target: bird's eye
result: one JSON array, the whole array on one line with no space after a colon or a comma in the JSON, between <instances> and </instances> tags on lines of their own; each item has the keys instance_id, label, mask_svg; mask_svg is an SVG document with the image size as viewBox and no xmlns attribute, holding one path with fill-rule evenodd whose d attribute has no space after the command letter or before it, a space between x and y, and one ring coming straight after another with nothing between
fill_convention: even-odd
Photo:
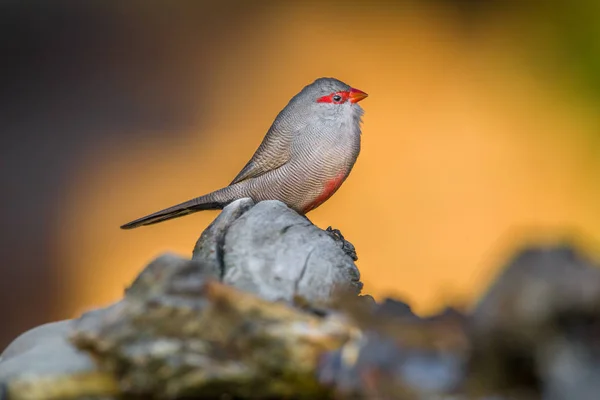
<instances>
[{"instance_id":1,"label":"bird's eye","mask_svg":"<svg viewBox=\"0 0 600 400\"><path fill-rule=\"evenodd\" d=\"M337 94L333 96L333 100L336 101L336 102L341 100L343 98L339 95Z\"/></svg>"}]
</instances>

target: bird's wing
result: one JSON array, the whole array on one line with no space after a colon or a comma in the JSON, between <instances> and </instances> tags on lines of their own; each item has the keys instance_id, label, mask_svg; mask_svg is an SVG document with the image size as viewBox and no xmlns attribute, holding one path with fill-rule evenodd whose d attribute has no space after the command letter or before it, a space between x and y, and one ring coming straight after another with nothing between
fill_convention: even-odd
<instances>
[{"instance_id":1,"label":"bird's wing","mask_svg":"<svg viewBox=\"0 0 600 400\"><path fill-rule=\"evenodd\" d=\"M229 185L232 185L251 178L255 178L265 173L281 167L289 161L290 157L291 140L293 133L289 133L275 132L270 130L267 134L251 159Z\"/></svg>"}]
</instances>

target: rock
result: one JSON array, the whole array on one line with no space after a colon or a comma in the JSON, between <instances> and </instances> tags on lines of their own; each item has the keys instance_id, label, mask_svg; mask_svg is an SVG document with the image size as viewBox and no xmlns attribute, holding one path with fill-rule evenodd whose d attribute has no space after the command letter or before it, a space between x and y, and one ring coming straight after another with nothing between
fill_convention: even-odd
<instances>
[{"instance_id":1,"label":"rock","mask_svg":"<svg viewBox=\"0 0 600 400\"><path fill-rule=\"evenodd\" d=\"M77 350L70 342L68 338L77 320L63 320L36 327L18 336L2 353L0 359L0 382L23 375L50 374L69 374L90 372L95 370L95 364L88 353ZM120 303L115 303L104 308L90 311L85 314L90 317L98 317L102 314L113 310Z\"/></svg>"},{"instance_id":2,"label":"rock","mask_svg":"<svg viewBox=\"0 0 600 400\"><path fill-rule=\"evenodd\" d=\"M584 400L597 398L600 391L600 278L600 269L571 245L525 248L510 262L475 308L471 321L474 352L471 365L473 380L488 390L501 390L521 393L530 393L534 398L555 399L571 398Z\"/></svg>"},{"instance_id":3,"label":"rock","mask_svg":"<svg viewBox=\"0 0 600 400\"><path fill-rule=\"evenodd\" d=\"M123 362L127 358L134 365L144 346L148 345L146 356L151 357L153 351L162 351L177 343L166 332L180 329L183 337L196 329L200 335L211 332L211 323L197 325L200 315L192 316L207 307L204 287L207 281L218 280L269 300L282 300L295 303L299 297L307 302L306 309L285 312L275 307L276 316L270 318L276 320L287 313L299 320L290 322L290 331L282 320L273 335L321 335L321 339L311 338L311 344L303 350L318 352L319 346L315 348L328 329L347 329L324 326L320 333L320 318L332 318L318 313L312 304L326 301L335 288L351 288L355 294L360 292L359 272L352 260L353 247L337 232L324 231L311 224L309 220L276 201L261 202L256 205L249 199L241 199L227 206L203 233L196 244L191 261L172 254L164 254L150 263L126 290L124 299L106 308L90 311L77 320L67 320L41 326L23 334L6 349L0 360L0 383L8 382L13 397L53 396L46 389L62 393L68 392L76 380L80 392L112 397L117 389L115 378L103 370L111 370L111 362ZM108 338L124 327L130 326L133 343L113 343L108 347L118 347L125 353L119 353L120 361L113 359L99 369L89 353L78 350L68 339L77 326L79 344L83 343L96 354L107 354ZM229 374L232 379L241 379L249 373L254 374L257 382L262 379L264 371L259 368L239 370L241 360L213 360L209 354L198 357L205 357L207 369L219 374L213 379L223 379ZM306 321L295 329L293 324L302 320L308 314L311 328L303 328ZM93 336L101 322L111 327L110 333L101 329L98 337ZM244 320L247 326L260 323L252 318L259 310ZM302 361L299 354L287 367L313 361ZM181 366L200 361L196 358L179 360ZM140 376L132 373L130 385L140 384ZM236 320L217 323L216 317L212 320L222 328L229 322L236 328ZM179 321L175 315L164 315L165 309L170 313L183 313ZM241 296L239 302L253 304L253 300ZM340 339L334 332L329 341L337 343ZM304 348L291 341L294 350ZM204 347L200 341L188 345ZM270 309L269 303L262 303L265 310ZM257 325L255 332L262 332L262 327ZM155 332L152 344L147 340ZM280 351L279 344L271 351ZM272 350L262 349L264 355ZM317 385L312 391L322 390ZM186 353L194 353L191 347ZM39 381L38 376L47 377ZM282 359L278 366L287 361Z\"/></svg>"},{"instance_id":4,"label":"rock","mask_svg":"<svg viewBox=\"0 0 600 400\"><path fill-rule=\"evenodd\" d=\"M576 310L592 312L600 299L600 270L572 246L558 246L526 248L515 256L508 264L476 306L472 315L472 325L475 332L479 334L494 331L501 327L520 327L523 336L530 336L545 328L559 312Z\"/></svg>"},{"instance_id":5,"label":"rock","mask_svg":"<svg viewBox=\"0 0 600 400\"><path fill-rule=\"evenodd\" d=\"M2 354L0 365L0 382L26 374L54 374L84 372L92 370L96 367L89 354L73 347L66 339L75 322L71 320L65 320L39 326L26 332L13 341Z\"/></svg>"},{"instance_id":6,"label":"rock","mask_svg":"<svg viewBox=\"0 0 600 400\"><path fill-rule=\"evenodd\" d=\"M25 375L52 375L82 373L95 370L96 366L91 357L88 353L77 349L68 341L65 335L49 337L39 337L39 342L37 342L27 350L15 356L7 358L3 358L0 364L0 382L2 382Z\"/></svg>"},{"instance_id":7,"label":"rock","mask_svg":"<svg viewBox=\"0 0 600 400\"><path fill-rule=\"evenodd\" d=\"M166 253L159 256L147 265L129 287L125 291L126 297L149 296L148 292L164 293L164 285L172 284L175 281L182 285L187 285L192 288L197 288L198 282L208 278L216 279L214 272L213 265L204 263L198 260L189 260L173 253ZM177 280L178 275L183 269L188 273L185 280Z\"/></svg>"},{"instance_id":8,"label":"rock","mask_svg":"<svg viewBox=\"0 0 600 400\"><path fill-rule=\"evenodd\" d=\"M117 385L112 377L99 374L97 366L91 355L87 352L77 349L68 339L69 334L73 328L75 320L66 320L40 326L26 332L13 341L3 353L0 359L0 400L38 399L66 399L73 398L73 388L80 392L85 393L90 398L109 400L116 399Z\"/></svg>"},{"instance_id":9,"label":"rock","mask_svg":"<svg viewBox=\"0 0 600 400\"><path fill-rule=\"evenodd\" d=\"M254 206L254 202L248 198L243 198L235 201L228 205L206 229L202 233L195 246L193 251L192 260L197 261L201 261L206 265L207 271L217 279L222 279L225 274L223 260L223 247L225 239L225 235L230 226L244 213Z\"/></svg>"},{"instance_id":10,"label":"rock","mask_svg":"<svg viewBox=\"0 0 600 400\"><path fill-rule=\"evenodd\" d=\"M328 233L315 226L308 220L278 201L263 201L248 210L230 225L225 235L223 247L223 258L224 272L223 282L273 301L278 300L292 301L296 295L315 303L326 302L336 288L351 289L356 293L360 292L362 285L359 272L352 259Z\"/></svg>"},{"instance_id":11,"label":"rock","mask_svg":"<svg viewBox=\"0 0 600 400\"><path fill-rule=\"evenodd\" d=\"M10 358L17 356L28 351L37 344L46 341L51 341L57 338L62 339L69 331L72 328L73 322L72 320L64 320L55 322L44 324L25 332L15 339L0 355L2 361L6 361ZM0 375L2 370L0 367Z\"/></svg>"},{"instance_id":12,"label":"rock","mask_svg":"<svg viewBox=\"0 0 600 400\"><path fill-rule=\"evenodd\" d=\"M192 260L202 262L209 274L225 283L273 301L278 300L291 301L299 296L314 304L326 302L335 289L350 289L358 294L361 290L360 274L354 262L356 255L353 245L345 240L339 231L329 228L325 231L315 226L307 219L278 201L263 201L255 205L251 199L240 199L230 204L201 235L194 248Z\"/></svg>"},{"instance_id":13,"label":"rock","mask_svg":"<svg viewBox=\"0 0 600 400\"><path fill-rule=\"evenodd\" d=\"M144 397L150 395L162 398L199 397L203 398L228 394L234 397L253 398L258 393L267 398L280 398L299 393L307 397L322 398L328 390L317 383L314 372L320 356L324 351L337 348L350 337L353 327L338 316L319 317L280 302L268 302L255 296L211 280L205 280L193 261L173 265L174 271L163 280L138 288L135 283L119 307L99 316L84 317L77 322L73 339L77 346L92 353L103 371L110 372L118 377L120 388L125 394Z\"/></svg>"},{"instance_id":14,"label":"rock","mask_svg":"<svg viewBox=\"0 0 600 400\"><path fill-rule=\"evenodd\" d=\"M4 352L0 361L0 400L36 399L153 397L175 399L197 396L247 398L369 398L462 400L597 399L600 392L600 268L571 245L527 247L515 255L469 315L449 307L433 317L417 316L406 302L388 299L378 305L369 295L357 295L361 289L354 248L336 229L322 230L279 202L242 199L228 206L199 238L191 260L168 253L151 262L125 291L125 298L111 306L86 313L80 319L44 325L19 336Z\"/></svg>"},{"instance_id":15,"label":"rock","mask_svg":"<svg viewBox=\"0 0 600 400\"><path fill-rule=\"evenodd\" d=\"M465 379L464 371L468 361L467 316L456 311L445 310L440 314L427 318L420 318L411 311L409 306L401 302L388 299L381 304L374 305L350 300L345 311L350 316L360 329L361 333L343 345L340 349L327 353L319 367L318 374L322 382L335 388L337 398L388 399L451 399L445 396L456 391Z\"/></svg>"}]
</instances>

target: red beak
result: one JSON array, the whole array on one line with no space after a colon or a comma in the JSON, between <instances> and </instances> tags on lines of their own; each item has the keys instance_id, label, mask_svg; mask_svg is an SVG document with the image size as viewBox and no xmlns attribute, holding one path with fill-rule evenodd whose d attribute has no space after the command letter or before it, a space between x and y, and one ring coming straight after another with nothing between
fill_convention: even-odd
<instances>
[{"instance_id":1,"label":"red beak","mask_svg":"<svg viewBox=\"0 0 600 400\"><path fill-rule=\"evenodd\" d=\"M351 87L349 96L351 104L352 103L356 103L368 97L368 94L362 91L357 89L352 88Z\"/></svg>"}]
</instances>

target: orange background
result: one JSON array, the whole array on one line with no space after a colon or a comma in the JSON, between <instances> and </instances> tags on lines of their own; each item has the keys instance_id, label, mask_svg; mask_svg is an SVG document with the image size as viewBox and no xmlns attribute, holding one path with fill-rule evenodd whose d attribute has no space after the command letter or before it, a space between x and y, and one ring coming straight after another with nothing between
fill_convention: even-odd
<instances>
[{"instance_id":1,"label":"orange background","mask_svg":"<svg viewBox=\"0 0 600 400\"><path fill-rule=\"evenodd\" d=\"M154 44L169 49L168 57L144 60L132 74L142 74L144 67L159 61L171 74L180 74L187 83L177 99L194 111L185 123L157 128L154 133L130 138L127 129L98 141L81 153L61 191L60 212L49 237L57 290L45 319L71 317L87 308L103 305L119 298L123 290L149 261L166 250L189 256L197 237L218 213L205 212L130 232L117 229L122 223L221 187L235 176L255 150L276 115L303 86L322 76L333 76L370 94L362 104L365 111L361 154L349 179L329 201L308 216L318 227L337 227L357 248L365 292L377 297L397 296L411 303L418 312L429 313L448 303L471 304L480 295L508 254L525 240L547 240L570 234L582 239L593 252L599 248L592 242L600 236L600 166L597 155L597 138L600 122L596 101L588 96L565 56L557 56L544 39L553 34L542 18L533 21L527 11L483 10L475 17L443 2L257 2L255 6L224 5L228 10L214 18L211 12L188 14L185 7L159 3L120 10L138 34L155 30L170 33L164 41ZM162 101L162 92L150 90L143 80L135 90L147 101Z\"/></svg>"},{"instance_id":2,"label":"orange background","mask_svg":"<svg viewBox=\"0 0 600 400\"><path fill-rule=\"evenodd\" d=\"M188 256L199 234L217 214L206 212L139 230L122 232L116 229L121 223L210 191L228 183L252 154L277 113L298 90L319 76L334 76L369 93L364 103L363 149L351 177L332 199L309 216L318 227L337 226L356 247L366 292L379 297L386 295L402 296L422 311L433 310L445 301L470 301L481 293L498 261L491 255L524 236L547 234L577 227L596 238L600 233L600 194L596 184L600 169L589 149L589 134L599 129L597 111L560 92L551 79L538 79L502 39L512 38L511 25L489 26L477 38L467 41L449 13L436 8L410 8L398 16L383 9L344 10L334 6L294 4L264 9L243 31L243 46L234 40L211 54L212 82L196 93L210 100L210 110L199 128L191 127L181 139L174 141L169 132L149 143L112 143L89 157L85 177L72 181L64 229L57 236L58 257L63 261L69 289L60 306L64 310L104 303L119 297L123 289L150 259L169 249ZM202 129L207 135L199 139L196 130Z\"/></svg>"}]
</instances>

